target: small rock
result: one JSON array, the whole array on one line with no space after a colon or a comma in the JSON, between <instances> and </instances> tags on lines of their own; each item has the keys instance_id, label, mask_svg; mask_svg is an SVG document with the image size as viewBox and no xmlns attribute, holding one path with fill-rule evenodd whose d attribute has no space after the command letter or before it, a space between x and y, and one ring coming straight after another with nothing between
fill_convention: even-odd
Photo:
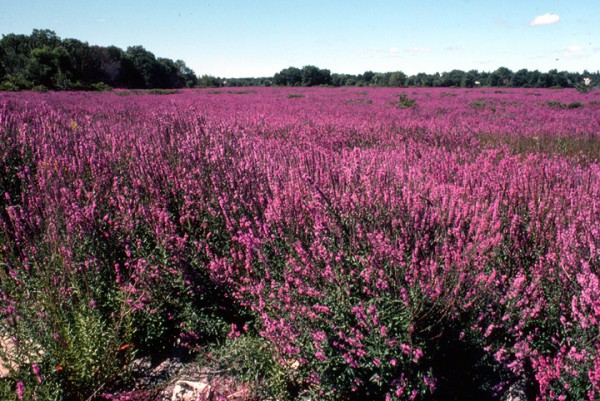
<instances>
[{"instance_id":1,"label":"small rock","mask_svg":"<svg viewBox=\"0 0 600 401\"><path fill-rule=\"evenodd\" d=\"M10 355L13 350L14 346L8 338L4 337L0 337L0 355L7 357ZM11 364L9 360L5 361L4 358L0 358L0 378L6 377L10 375L10 370L15 368L14 364Z\"/></svg>"},{"instance_id":2,"label":"small rock","mask_svg":"<svg viewBox=\"0 0 600 401\"><path fill-rule=\"evenodd\" d=\"M11 371L17 369L18 365L14 362L16 355L19 351L13 340L9 337L4 335L5 336L0 336L0 378L8 377L11 373ZM30 358L35 355L33 351L37 351L37 354L41 357L44 353L40 347L34 345L31 341L26 341L25 344L27 348L28 355L24 356L21 355L21 360L25 363L37 363L37 358Z\"/></svg>"},{"instance_id":3,"label":"small rock","mask_svg":"<svg viewBox=\"0 0 600 401\"><path fill-rule=\"evenodd\" d=\"M191 381L181 380L176 382L171 398L171 401L190 401L205 400L209 399L210 394L211 390L211 386L207 382L203 381Z\"/></svg>"}]
</instances>

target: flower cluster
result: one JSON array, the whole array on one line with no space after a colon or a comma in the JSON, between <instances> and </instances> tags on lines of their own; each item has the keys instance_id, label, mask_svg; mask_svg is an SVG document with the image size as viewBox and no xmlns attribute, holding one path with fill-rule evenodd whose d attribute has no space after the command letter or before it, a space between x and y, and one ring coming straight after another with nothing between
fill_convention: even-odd
<instances>
[{"instance_id":1,"label":"flower cluster","mask_svg":"<svg viewBox=\"0 0 600 401\"><path fill-rule=\"evenodd\" d=\"M464 90L414 89L411 108L397 108L398 89L261 88L241 96L196 89L169 96L62 93L0 95L0 317L7 323L0 335L23 336L24 323L47 337L29 336L30 343L46 352L31 354L17 362L30 368L14 386L20 399L28 386L40 386L53 380L77 380L77 359L66 360L51 350L71 348L76 338L85 338L90 351L108 343L107 352L85 367L96 382L83 382L88 389L123 371L117 365L108 370L107 360L128 364L130 347L145 352L181 334L199 341L228 334L232 341L244 335L238 329L250 315L262 336L272 342L279 360L296 362L289 379L300 389L323 399L418 399L443 390L445 383L439 361L441 339L480 350L494 369L505 371L509 381L524 377L539 399L598 399L600 395L600 183L598 109L596 92L513 90L509 93L483 89ZM581 108L549 108L548 101L572 102L587 101ZM69 306L68 327L56 324L61 312L51 305Z\"/></svg>"}]
</instances>

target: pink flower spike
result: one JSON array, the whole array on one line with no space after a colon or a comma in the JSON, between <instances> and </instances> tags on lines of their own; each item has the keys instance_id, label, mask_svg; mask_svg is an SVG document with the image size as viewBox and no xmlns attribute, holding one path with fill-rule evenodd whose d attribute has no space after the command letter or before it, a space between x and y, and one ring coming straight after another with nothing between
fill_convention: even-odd
<instances>
[{"instance_id":1,"label":"pink flower spike","mask_svg":"<svg viewBox=\"0 0 600 401\"><path fill-rule=\"evenodd\" d=\"M37 380L40 384L42 382L41 369L39 365L34 363L32 366L32 370L35 375L36 375L37 379Z\"/></svg>"},{"instance_id":2,"label":"pink flower spike","mask_svg":"<svg viewBox=\"0 0 600 401\"><path fill-rule=\"evenodd\" d=\"M23 382L24 381L18 381L16 385L16 390L18 399L21 400L23 399L25 392L25 386Z\"/></svg>"}]
</instances>

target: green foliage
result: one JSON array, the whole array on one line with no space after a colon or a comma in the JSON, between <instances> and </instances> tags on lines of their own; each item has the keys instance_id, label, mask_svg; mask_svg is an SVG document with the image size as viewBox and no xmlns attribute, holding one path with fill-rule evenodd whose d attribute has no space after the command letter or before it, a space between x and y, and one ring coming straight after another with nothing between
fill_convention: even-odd
<instances>
[{"instance_id":1,"label":"green foliage","mask_svg":"<svg viewBox=\"0 0 600 401\"><path fill-rule=\"evenodd\" d=\"M222 82L220 78L205 74L201 76L198 80L197 85L198 87L207 88L216 88L220 87Z\"/></svg>"},{"instance_id":2,"label":"green foliage","mask_svg":"<svg viewBox=\"0 0 600 401\"><path fill-rule=\"evenodd\" d=\"M565 109L574 109L584 107L584 103L580 102L575 102L565 103L558 101L547 101L546 104L551 107L555 107Z\"/></svg>"},{"instance_id":3,"label":"green foliage","mask_svg":"<svg viewBox=\"0 0 600 401\"><path fill-rule=\"evenodd\" d=\"M127 377L127 373L135 351L130 345L134 330L130 309L117 289L112 289L109 294L99 287L88 285L94 283L93 272L83 272L66 277L58 255L49 252L42 265L35 261L29 268L31 273L15 281L3 276L2 292L20 298L15 299L20 319L13 320L0 331L3 338L15 338L18 344L10 355L0 355L0 359L17 364L11 375L11 379L24 381L26 388L38 388L37 393L53 393L59 388L65 399L84 399L97 389L111 386L118 381L123 382ZM34 363L40 367L42 381L29 373ZM68 298L56 291L68 285L71 290ZM57 289L57 277L60 283Z\"/></svg>"},{"instance_id":4,"label":"green foliage","mask_svg":"<svg viewBox=\"0 0 600 401\"><path fill-rule=\"evenodd\" d=\"M355 104L366 105L370 105L372 104L372 100L370 99L352 99L345 102L347 104Z\"/></svg>"},{"instance_id":5,"label":"green foliage","mask_svg":"<svg viewBox=\"0 0 600 401\"><path fill-rule=\"evenodd\" d=\"M358 75L334 73L311 65L285 68L272 77L223 79L209 75L198 77L183 61L157 57L141 46L131 46L125 51L114 46L105 47L90 45L75 39L60 39L53 30L35 30L29 35L6 34L0 41L0 90L26 90L38 85L43 85L50 89L69 90L96 89L92 85L103 82L112 87L125 87L133 89L238 86L306 86L329 85L337 86L438 87L465 87L470 88L475 86L557 88L573 87L584 94L594 89L585 80L596 82L600 79L599 73L558 71L554 69L547 72L523 69L514 72L503 66L492 72L482 72L475 70L464 71L456 69L443 73L407 75L401 71L383 72L366 71Z\"/></svg>"},{"instance_id":6,"label":"green foliage","mask_svg":"<svg viewBox=\"0 0 600 401\"><path fill-rule=\"evenodd\" d=\"M294 383L298 376L299 363L293 360L285 361L278 361L275 357L276 353L271 343L255 333L247 333L227 338L223 343L213 345L200 355L197 362L201 366L210 367L217 371L223 371L239 380L250 384L253 395L256 399L287 400L293 399L298 383Z\"/></svg>"},{"instance_id":7,"label":"green foliage","mask_svg":"<svg viewBox=\"0 0 600 401\"><path fill-rule=\"evenodd\" d=\"M152 89L148 91L149 94L158 95L170 95L180 93L178 90L158 89Z\"/></svg>"},{"instance_id":8,"label":"green foliage","mask_svg":"<svg viewBox=\"0 0 600 401\"><path fill-rule=\"evenodd\" d=\"M1 85L3 89L2 90L14 91L23 90L31 90L34 84L23 77L21 73L16 75L7 75Z\"/></svg>"},{"instance_id":9,"label":"green foliage","mask_svg":"<svg viewBox=\"0 0 600 401\"><path fill-rule=\"evenodd\" d=\"M521 69L515 72L505 67L501 67L492 72L472 70L466 71L455 69L448 72L428 74L424 73L408 76L401 71L389 72L379 72L367 71L359 75L332 73L326 84L336 86L369 86L392 87L433 87L468 88L484 86L489 87L556 88L574 87L584 93L593 89L593 86L585 84L586 80L596 82L600 80L600 73L558 71L554 69L547 72L541 72L537 70L530 71L526 69ZM291 67L282 70L273 76L273 84L283 86L307 86L314 85L311 80L303 80L303 73L307 70L314 71L314 65L301 68ZM260 84L266 84L262 80Z\"/></svg>"},{"instance_id":10,"label":"green foliage","mask_svg":"<svg viewBox=\"0 0 600 401\"><path fill-rule=\"evenodd\" d=\"M273 82L275 85L286 86L308 86L306 87L321 85L328 85L332 84L331 72L326 69L321 69L312 65L308 65L300 69L293 67L286 68L275 74L273 78Z\"/></svg>"},{"instance_id":11,"label":"green foliage","mask_svg":"<svg viewBox=\"0 0 600 401\"><path fill-rule=\"evenodd\" d=\"M600 140L594 136L584 137L585 136L573 137L541 136L529 137L524 136L518 137L507 135L478 134L477 138L480 142L481 146L494 148L500 145L506 145L513 153L518 154L540 153L578 158L594 162L600 161Z\"/></svg>"},{"instance_id":12,"label":"green foliage","mask_svg":"<svg viewBox=\"0 0 600 401\"><path fill-rule=\"evenodd\" d=\"M40 48L36 48L31 51L29 55L29 60L24 70L24 76L27 80L32 82L37 85L48 87L63 86L65 79L62 71L68 67L68 54L65 49L61 46L54 48L45 46Z\"/></svg>"},{"instance_id":13,"label":"green foliage","mask_svg":"<svg viewBox=\"0 0 600 401\"><path fill-rule=\"evenodd\" d=\"M475 101L469 104L469 108L470 107L474 109L485 109L486 107L486 102L482 100L478 101Z\"/></svg>"},{"instance_id":14,"label":"green foliage","mask_svg":"<svg viewBox=\"0 0 600 401\"><path fill-rule=\"evenodd\" d=\"M0 91L17 91L21 89L21 87L13 82L9 81L5 81L1 83L0 84Z\"/></svg>"},{"instance_id":15,"label":"green foliage","mask_svg":"<svg viewBox=\"0 0 600 401\"><path fill-rule=\"evenodd\" d=\"M51 382L45 382L39 383L34 375L29 374L26 380L18 381L11 379L0 379L0 399L8 401L61 401L65 399L64 395L57 383ZM22 385L23 389L23 396L21 400L17 397L17 388Z\"/></svg>"},{"instance_id":16,"label":"green foliage","mask_svg":"<svg viewBox=\"0 0 600 401\"><path fill-rule=\"evenodd\" d=\"M416 100L408 98L408 96L404 93L398 95L398 99L397 103L395 103L397 107L403 109L412 107L416 104Z\"/></svg>"},{"instance_id":17,"label":"green foliage","mask_svg":"<svg viewBox=\"0 0 600 401\"><path fill-rule=\"evenodd\" d=\"M48 90L48 88L44 85L37 85L33 87L32 86L31 90L37 92L47 92Z\"/></svg>"},{"instance_id":18,"label":"green foliage","mask_svg":"<svg viewBox=\"0 0 600 401\"><path fill-rule=\"evenodd\" d=\"M98 83L92 84L91 86L93 90L101 92L106 91L112 91L113 89L111 86L101 82Z\"/></svg>"},{"instance_id":19,"label":"green foliage","mask_svg":"<svg viewBox=\"0 0 600 401\"><path fill-rule=\"evenodd\" d=\"M396 72L391 73L388 79L387 86L392 87L398 87L403 86L407 78L406 74L400 71Z\"/></svg>"},{"instance_id":20,"label":"green foliage","mask_svg":"<svg viewBox=\"0 0 600 401\"><path fill-rule=\"evenodd\" d=\"M220 94L224 93L226 94L243 95L256 93L256 90L222 90L218 91L213 91L208 93L215 94Z\"/></svg>"},{"instance_id":21,"label":"green foliage","mask_svg":"<svg viewBox=\"0 0 600 401\"><path fill-rule=\"evenodd\" d=\"M273 77L273 81L275 85L284 86L300 86L302 81L302 77L301 70L295 67L291 67L284 69L277 73Z\"/></svg>"},{"instance_id":22,"label":"green foliage","mask_svg":"<svg viewBox=\"0 0 600 401\"><path fill-rule=\"evenodd\" d=\"M56 365L63 368L58 375L65 383L66 392L81 397L89 396L91 389L95 390L109 383L126 380L133 354L129 341L134 329L128 311L121 311L119 316L109 322L98 310L86 306L75 312L63 324L58 334L60 345L52 353L58 361Z\"/></svg>"},{"instance_id":23,"label":"green foliage","mask_svg":"<svg viewBox=\"0 0 600 401\"><path fill-rule=\"evenodd\" d=\"M198 79L190 68L181 60L174 61L164 58L158 58L141 46L129 47L126 52L114 46L105 47L93 46L75 39L61 39L51 30L34 30L31 35L5 35L0 40L0 90L25 90L40 86L56 90L79 90L86 89L99 90L98 85L105 84L112 87L145 88L179 88L196 86Z\"/></svg>"},{"instance_id":24,"label":"green foliage","mask_svg":"<svg viewBox=\"0 0 600 401\"><path fill-rule=\"evenodd\" d=\"M592 85L588 85L584 83L579 83L575 85L575 88L578 92L583 94L591 92L593 90L593 86Z\"/></svg>"}]
</instances>

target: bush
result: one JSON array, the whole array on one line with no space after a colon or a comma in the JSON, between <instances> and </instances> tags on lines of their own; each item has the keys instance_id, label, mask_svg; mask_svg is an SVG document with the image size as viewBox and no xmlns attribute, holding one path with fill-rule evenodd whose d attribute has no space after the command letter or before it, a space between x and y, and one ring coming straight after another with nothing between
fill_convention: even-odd
<instances>
[{"instance_id":1,"label":"bush","mask_svg":"<svg viewBox=\"0 0 600 401\"><path fill-rule=\"evenodd\" d=\"M248 331L240 331L234 326L225 341L211 346L205 351L200 353L197 361L199 365L235 378L239 382L248 383L251 392L256 399L264 399L283 400L294 399L298 384L294 382L299 364L295 361L278 361L272 343L259 336L254 330Z\"/></svg>"},{"instance_id":2,"label":"bush","mask_svg":"<svg viewBox=\"0 0 600 401\"><path fill-rule=\"evenodd\" d=\"M575 88L578 92L583 94L588 93L592 91L594 87L591 85L591 81L590 84L580 83L576 84L575 87Z\"/></svg>"},{"instance_id":3,"label":"bush","mask_svg":"<svg viewBox=\"0 0 600 401\"><path fill-rule=\"evenodd\" d=\"M577 102L563 103L559 101L547 101L546 104L551 107L555 107L565 109L574 109L584 107L584 103L580 102Z\"/></svg>"},{"instance_id":4,"label":"bush","mask_svg":"<svg viewBox=\"0 0 600 401\"><path fill-rule=\"evenodd\" d=\"M37 92L47 92L48 90L48 88L46 86L42 85L36 85L31 88L32 91Z\"/></svg>"},{"instance_id":5,"label":"bush","mask_svg":"<svg viewBox=\"0 0 600 401\"><path fill-rule=\"evenodd\" d=\"M580 102L571 102L565 105L566 110L567 109L574 109L584 107L584 103Z\"/></svg>"},{"instance_id":6,"label":"bush","mask_svg":"<svg viewBox=\"0 0 600 401\"><path fill-rule=\"evenodd\" d=\"M397 107L402 109L407 108L413 107L416 103L416 99L409 99L405 93L398 95L398 98Z\"/></svg>"},{"instance_id":7,"label":"bush","mask_svg":"<svg viewBox=\"0 0 600 401\"><path fill-rule=\"evenodd\" d=\"M0 84L0 91L16 91L20 90L19 86L18 86L13 82L9 81L5 81L1 83Z\"/></svg>"},{"instance_id":8,"label":"bush","mask_svg":"<svg viewBox=\"0 0 600 401\"><path fill-rule=\"evenodd\" d=\"M486 102L483 100L479 100L481 101L475 101L470 103L469 106L474 109L485 109L486 107Z\"/></svg>"},{"instance_id":9,"label":"bush","mask_svg":"<svg viewBox=\"0 0 600 401\"><path fill-rule=\"evenodd\" d=\"M102 92L103 91L112 91L113 89L111 86L101 82L98 83L92 84L92 88L93 90Z\"/></svg>"},{"instance_id":10,"label":"bush","mask_svg":"<svg viewBox=\"0 0 600 401\"><path fill-rule=\"evenodd\" d=\"M176 94L180 92L179 90L167 89L150 89L149 91L148 89L148 94L159 95L169 95Z\"/></svg>"},{"instance_id":11,"label":"bush","mask_svg":"<svg viewBox=\"0 0 600 401\"><path fill-rule=\"evenodd\" d=\"M16 76L6 76L4 81L0 84L0 90L5 91L9 91L30 90L34 86L31 82L19 76L15 77Z\"/></svg>"}]
</instances>

